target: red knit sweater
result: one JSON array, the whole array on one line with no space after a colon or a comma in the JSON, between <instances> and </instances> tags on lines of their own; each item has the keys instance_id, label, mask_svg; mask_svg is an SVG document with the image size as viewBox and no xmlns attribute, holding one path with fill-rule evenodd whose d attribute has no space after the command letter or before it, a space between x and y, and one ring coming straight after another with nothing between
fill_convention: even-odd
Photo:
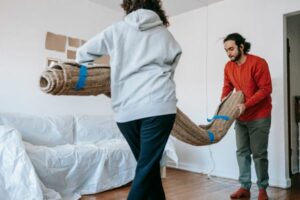
<instances>
[{"instance_id":1,"label":"red knit sweater","mask_svg":"<svg viewBox=\"0 0 300 200\"><path fill-rule=\"evenodd\" d=\"M224 74L224 84L221 98L223 99L226 96L234 89L237 91L242 91L245 97L245 102L246 110L239 118L240 121L250 121L263 118L270 117L272 108L271 98L272 86L270 74L267 62L263 59L257 56L248 54L246 60L243 64L239 66L234 61L230 61L225 65Z\"/></svg>"}]
</instances>

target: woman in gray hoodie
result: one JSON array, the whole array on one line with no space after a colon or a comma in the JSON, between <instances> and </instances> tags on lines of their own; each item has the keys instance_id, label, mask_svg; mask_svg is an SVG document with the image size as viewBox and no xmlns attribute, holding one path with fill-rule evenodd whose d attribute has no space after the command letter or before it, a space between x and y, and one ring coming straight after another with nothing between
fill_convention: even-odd
<instances>
[{"instance_id":1,"label":"woman in gray hoodie","mask_svg":"<svg viewBox=\"0 0 300 200\"><path fill-rule=\"evenodd\" d=\"M76 61L82 64L92 62L95 58L105 55L110 55L111 79L111 92L112 106L118 126L128 143L137 161L136 173L128 196L128 200L164 200L165 196L160 177L160 160L167 141L173 126L176 114L176 106L177 100L175 92L175 84L173 80L174 72L181 54L181 48L167 28L169 24L160 0L123 0L122 7L126 13L124 19L110 26L100 33L88 41L81 47L77 51Z\"/></svg>"}]
</instances>

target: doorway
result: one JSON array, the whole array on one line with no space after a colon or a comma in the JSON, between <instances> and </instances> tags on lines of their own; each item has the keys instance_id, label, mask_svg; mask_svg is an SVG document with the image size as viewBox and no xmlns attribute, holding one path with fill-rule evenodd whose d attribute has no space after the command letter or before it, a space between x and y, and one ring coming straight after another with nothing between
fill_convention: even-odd
<instances>
[{"instance_id":1,"label":"doorway","mask_svg":"<svg viewBox=\"0 0 300 200\"><path fill-rule=\"evenodd\" d=\"M289 14L285 16L286 24L286 75L286 79L287 93L286 91L287 113L288 146L289 168L289 172L292 182L292 186L299 184L300 160L300 136L299 138L300 130L300 78L299 80L300 74L300 11L298 12Z\"/></svg>"}]
</instances>

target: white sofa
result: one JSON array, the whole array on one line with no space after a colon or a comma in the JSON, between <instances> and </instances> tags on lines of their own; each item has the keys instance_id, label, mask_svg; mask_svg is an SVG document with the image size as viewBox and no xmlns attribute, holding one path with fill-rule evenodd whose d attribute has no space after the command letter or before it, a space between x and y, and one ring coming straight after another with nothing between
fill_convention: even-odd
<instances>
[{"instance_id":1,"label":"white sofa","mask_svg":"<svg viewBox=\"0 0 300 200\"><path fill-rule=\"evenodd\" d=\"M135 172L136 162L127 143L123 137L111 116L92 116L84 115L62 116L44 116L10 113L0 113L0 164L0 193L5 195L4 199L22 200L29 199L79 199L81 195L97 193L103 191L124 185L132 180ZM170 138L165 149L161 164L165 167L167 159L172 159L173 162L177 163L177 155L171 138Z\"/></svg>"}]
</instances>

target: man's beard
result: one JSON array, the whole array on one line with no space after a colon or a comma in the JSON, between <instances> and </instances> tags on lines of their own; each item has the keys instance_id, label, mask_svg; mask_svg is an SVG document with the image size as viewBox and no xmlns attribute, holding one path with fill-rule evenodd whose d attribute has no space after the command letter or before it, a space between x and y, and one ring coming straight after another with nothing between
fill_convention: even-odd
<instances>
[{"instance_id":1,"label":"man's beard","mask_svg":"<svg viewBox=\"0 0 300 200\"><path fill-rule=\"evenodd\" d=\"M234 57L229 58L231 59L231 61L236 62L241 58L242 54L240 49L238 49L238 55Z\"/></svg>"}]
</instances>

